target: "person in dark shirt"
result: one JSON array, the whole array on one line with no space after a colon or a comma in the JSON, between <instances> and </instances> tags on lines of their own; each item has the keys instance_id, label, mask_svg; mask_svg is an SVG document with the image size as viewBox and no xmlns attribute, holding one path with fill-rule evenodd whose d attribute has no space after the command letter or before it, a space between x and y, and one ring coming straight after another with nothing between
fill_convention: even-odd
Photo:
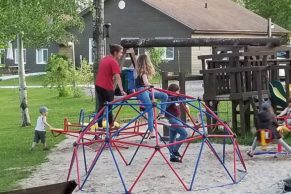
<instances>
[{"instance_id":1,"label":"person in dark shirt","mask_svg":"<svg viewBox=\"0 0 291 194\"><path fill-rule=\"evenodd\" d=\"M275 115L272 107L269 102L264 102L261 106L261 111L258 113L257 118L257 130L268 129L272 132L272 136L274 140L276 140L277 143L282 145L285 149L287 152L291 153L291 147L283 140L281 135L277 130L278 126L279 126ZM246 153L251 157L253 157L255 149L256 149L258 143L257 141L260 137L260 135L258 131L257 132L255 138L254 138L251 150Z\"/></svg>"},{"instance_id":2,"label":"person in dark shirt","mask_svg":"<svg viewBox=\"0 0 291 194\"><path fill-rule=\"evenodd\" d=\"M181 141L186 139L188 135L181 121L180 122L181 118L180 104L178 103L172 102L174 103L169 104L166 109L166 115L165 115L171 125L169 128L169 136L170 138L169 143L173 143L176 141ZM170 161L173 162L181 162L180 158L181 156L179 152L179 148L181 147L182 143L181 143L169 147L170 153ZM176 84L171 84L168 88L169 91L179 93L180 89L178 85ZM168 101L178 101L177 97L172 97L168 99L170 100ZM179 133L179 137L177 139L176 137Z\"/></svg>"},{"instance_id":3,"label":"person in dark shirt","mask_svg":"<svg viewBox=\"0 0 291 194\"><path fill-rule=\"evenodd\" d=\"M155 70L153 66L149 56L145 54L143 54L138 57L137 62L136 73L137 71L137 77L135 81L137 91L143 90L146 88L151 86L149 79L155 74ZM148 122L148 129L150 133L150 139L157 137L155 136L154 125L154 115L152 103L152 98L151 94L148 90L138 94L137 98L144 104L145 110L146 112L147 110ZM163 102L166 102L168 98L167 94L162 92L154 91L154 98L156 99L160 99L162 103L161 106L161 111L157 117L156 119L163 121L165 117L165 114L166 104L163 104Z\"/></svg>"}]
</instances>

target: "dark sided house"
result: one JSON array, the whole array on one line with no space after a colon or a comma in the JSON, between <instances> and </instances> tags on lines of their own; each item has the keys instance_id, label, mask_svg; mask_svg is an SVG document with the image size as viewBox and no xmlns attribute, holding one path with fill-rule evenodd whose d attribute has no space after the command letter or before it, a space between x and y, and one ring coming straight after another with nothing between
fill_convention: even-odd
<instances>
[{"instance_id":1,"label":"dark sided house","mask_svg":"<svg viewBox=\"0 0 291 194\"><path fill-rule=\"evenodd\" d=\"M267 20L229 0L132 0L124 0L126 5L124 9L119 9L118 4L120 0L105 0L105 23L111 23L110 32L110 37L106 39L106 49L110 43L119 43L124 38L196 38L200 37L209 38L231 38L254 37L267 37ZM163 58L167 62L162 65L163 70L175 72L179 71L194 74L198 74L201 67L200 61L196 57L203 54L209 54L212 52L210 47L193 47L191 48L163 48L165 52ZM85 9L80 13L84 19L85 25L85 30L80 34L73 29L79 41L75 43L75 61L76 65L80 64L81 58L86 58L92 65L93 61L92 45L93 19L90 9ZM45 64L37 64L38 60L42 55L35 49L27 49L26 60L26 67L30 72L45 71ZM43 52L45 56L42 58L46 58L52 53L65 52L72 57L72 49L63 45L53 45ZM274 24L273 36L280 36L286 34L288 31ZM145 49L136 49L136 54L145 53ZM14 60L10 65L16 64Z\"/></svg>"}]
</instances>

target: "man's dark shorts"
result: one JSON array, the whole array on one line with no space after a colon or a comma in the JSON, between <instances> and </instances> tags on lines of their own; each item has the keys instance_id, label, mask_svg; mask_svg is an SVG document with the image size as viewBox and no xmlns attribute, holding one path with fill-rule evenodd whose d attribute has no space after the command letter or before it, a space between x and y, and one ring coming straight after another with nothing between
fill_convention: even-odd
<instances>
[{"instance_id":1,"label":"man's dark shorts","mask_svg":"<svg viewBox=\"0 0 291 194\"><path fill-rule=\"evenodd\" d=\"M39 141L40 139L41 141L41 143L45 143L46 137L46 131L39 131L35 130L34 138L34 142L38 143Z\"/></svg>"}]
</instances>

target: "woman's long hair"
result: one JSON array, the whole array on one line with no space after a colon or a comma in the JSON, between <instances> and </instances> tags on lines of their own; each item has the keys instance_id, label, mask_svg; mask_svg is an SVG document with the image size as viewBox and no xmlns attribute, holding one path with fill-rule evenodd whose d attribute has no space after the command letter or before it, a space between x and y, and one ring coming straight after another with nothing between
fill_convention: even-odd
<instances>
[{"instance_id":1,"label":"woman's long hair","mask_svg":"<svg viewBox=\"0 0 291 194\"><path fill-rule=\"evenodd\" d=\"M155 74L155 70L150 59L148 55L144 54L143 54L139 56L137 60L137 67L136 72L137 70L137 75L141 77L142 76L145 74L150 78Z\"/></svg>"}]
</instances>

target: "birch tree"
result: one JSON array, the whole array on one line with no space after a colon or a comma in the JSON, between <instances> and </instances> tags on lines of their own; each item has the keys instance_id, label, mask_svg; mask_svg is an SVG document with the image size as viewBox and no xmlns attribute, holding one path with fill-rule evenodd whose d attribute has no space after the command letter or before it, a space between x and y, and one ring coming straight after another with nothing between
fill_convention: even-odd
<instances>
[{"instance_id":1,"label":"birch tree","mask_svg":"<svg viewBox=\"0 0 291 194\"><path fill-rule=\"evenodd\" d=\"M22 126L26 126L31 125L28 108L28 102L25 78L25 69L23 61L23 45L28 48L40 48L44 46L49 46L52 42L57 42L61 43L70 41L74 39L74 36L67 30L72 27L76 27L81 30L83 26L82 20L79 14L79 2L72 0L0 0L0 45L4 45L9 41L15 41L17 38L18 52L18 57L17 55L19 66L18 70L19 74L19 90L20 106L22 118Z\"/></svg>"}]
</instances>

